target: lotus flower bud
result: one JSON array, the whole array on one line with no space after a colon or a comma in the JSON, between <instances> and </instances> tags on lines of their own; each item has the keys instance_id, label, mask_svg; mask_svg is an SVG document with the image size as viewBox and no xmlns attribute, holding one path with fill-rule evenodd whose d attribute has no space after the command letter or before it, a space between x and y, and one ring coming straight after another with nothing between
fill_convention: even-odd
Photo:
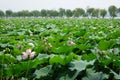
<instances>
[{"instance_id":1,"label":"lotus flower bud","mask_svg":"<svg viewBox=\"0 0 120 80\"><path fill-rule=\"evenodd\" d=\"M54 46L50 45L50 49L51 48Z\"/></svg>"},{"instance_id":2,"label":"lotus flower bud","mask_svg":"<svg viewBox=\"0 0 120 80\"><path fill-rule=\"evenodd\" d=\"M42 44L45 45L47 44L47 41L45 40L43 40Z\"/></svg>"},{"instance_id":3,"label":"lotus flower bud","mask_svg":"<svg viewBox=\"0 0 120 80\"><path fill-rule=\"evenodd\" d=\"M48 47L46 45L45 51L48 51Z\"/></svg>"},{"instance_id":4,"label":"lotus flower bud","mask_svg":"<svg viewBox=\"0 0 120 80\"><path fill-rule=\"evenodd\" d=\"M98 52L101 56L102 53L103 52L99 50Z\"/></svg>"},{"instance_id":5,"label":"lotus flower bud","mask_svg":"<svg viewBox=\"0 0 120 80\"><path fill-rule=\"evenodd\" d=\"M49 43L49 47L52 48L53 47L51 43Z\"/></svg>"},{"instance_id":6,"label":"lotus flower bud","mask_svg":"<svg viewBox=\"0 0 120 80\"><path fill-rule=\"evenodd\" d=\"M16 47L19 49L21 49L21 45L20 44Z\"/></svg>"},{"instance_id":7,"label":"lotus flower bud","mask_svg":"<svg viewBox=\"0 0 120 80\"><path fill-rule=\"evenodd\" d=\"M33 33L30 33L30 36L33 36Z\"/></svg>"},{"instance_id":8,"label":"lotus flower bud","mask_svg":"<svg viewBox=\"0 0 120 80\"><path fill-rule=\"evenodd\" d=\"M75 43L72 41L69 42L70 45L74 45Z\"/></svg>"}]
</instances>

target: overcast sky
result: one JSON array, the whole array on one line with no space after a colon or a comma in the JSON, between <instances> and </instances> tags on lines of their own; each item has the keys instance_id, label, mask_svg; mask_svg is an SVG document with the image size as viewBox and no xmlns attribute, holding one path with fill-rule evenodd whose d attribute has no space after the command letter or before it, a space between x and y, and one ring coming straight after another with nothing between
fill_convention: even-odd
<instances>
[{"instance_id":1,"label":"overcast sky","mask_svg":"<svg viewBox=\"0 0 120 80\"><path fill-rule=\"evenodd\" d=\"M70 9L78 8L82 8L86 9L89 5L89 7L98 8L103 8L107 9L110 5L115 5L116 7L120 7L120 0L0 0L0 9L5 11L6 10L10 9L11 10L15 11L26 10L31 10L29 11L34 10L49 9L57 9L61 8Z\"/></svg>"}]
</instances>

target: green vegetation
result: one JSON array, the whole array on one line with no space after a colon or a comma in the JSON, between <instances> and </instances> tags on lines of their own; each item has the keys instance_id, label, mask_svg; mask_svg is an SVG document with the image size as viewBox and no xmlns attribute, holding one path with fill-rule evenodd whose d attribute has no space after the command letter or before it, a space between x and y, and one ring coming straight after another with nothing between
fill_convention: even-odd
<instances>
[{"instance_id":1,"label":"green vegetation","mask_svg":"<svg viewBox=\"0 0 120 80\"><path fill-rule=\"evenodd\" d=\"M98 18L110 17L112 18L116 17L120 17L120 8L115 7L117 6L112 5L108 7L108 10L106 9L93 8L89 7L85 10L81 8L75 8L74 10L66 9L61 8L57 10L49 10L45 9L39 10L27 11L29 10L23 10L15 12L11 10L6 10L4 13L1 9L0 12L0 17L44 17L48 18L59 17L64 17L62 18L66 17L70 18L68 17L76 17L74 18L79 17L83 17Z\"/></svg>"},{"instance_id":2,"label":"green vegetation","mask_svg":"<svg viewBox=\"0 0 120 80\"><path fill-rule=\"evenodd\" d=\"M58 18L53 19L49 18L7 18L3 19L0 19L0 80L120 80L120 19L87 19L69 18L63 19L65 18ZM61 16L64 15L64 9L61 9ZM9 17L11 15L11 11L7 11ZM36 13L36 11L33 12ZM78 10L80 9L75 9Z\"/></svg>"}]
</instances>

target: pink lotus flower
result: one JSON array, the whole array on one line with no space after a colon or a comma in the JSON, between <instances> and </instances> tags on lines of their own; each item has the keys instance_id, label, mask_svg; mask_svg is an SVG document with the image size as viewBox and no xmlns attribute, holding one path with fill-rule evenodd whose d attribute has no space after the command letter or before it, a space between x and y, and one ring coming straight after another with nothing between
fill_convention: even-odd
<instances>
[{"instance_id":1,"label":"pink lotus flower","mask_svg":"<svg viewBox=\"0 0 120 80\"><path fill-rule=\"evenodd\" d=\"M29 59L27 58L31 59L34 58L35 54L35 52L31 52L33 51L31 49L27 49L26 52L22 52L22 59Z\"/></svg>"},{"instance_id":2,"label":"pink lotus flower","mask_svg":"<svg viewBox=\"0 0 120 80\"><path fill-rule=\"evenodd\" d=\"M28 54L25 53L27 52L22 52L22 59L27 59L28 58Z\"/></svg>"},{"instance_id":3,"label":"pink lotus flower","mask_svg":"<svg viewBox=\"0 0 120 80\"><path fill-rule=\"evenodd\" d=\"M30 59L34 58L35 54L35 52L31 52L31 54L29 56Z\"/></svg>"},{"instance_id":4,"label":"pink lotus flower","mask_svg":"<svg viewBox=\"0 0 120 80\"><path fill-rule=\"evenodd\" d=\"M31 52L31 49L28 49L26 50L26 54L29 54L27 55L31 54L32 50Z\"/></svg>"},{"instance_id":5,"label":"pink lotus flower","mask_svg":"<svg viewBox=\"0 0 120 80\"><path fill-rule=\"evenodd\" d=\"M75 44L73 41L70 41L69 43L71 46Z\"/></svg>"}]
</instances>

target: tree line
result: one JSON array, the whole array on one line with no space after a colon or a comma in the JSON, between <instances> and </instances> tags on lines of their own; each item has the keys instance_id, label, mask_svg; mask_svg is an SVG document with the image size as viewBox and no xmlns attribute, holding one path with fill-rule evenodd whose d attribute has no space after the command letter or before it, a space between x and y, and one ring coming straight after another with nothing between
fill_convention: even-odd
<instances>
[{"instance_id":1,"label":"tree line","mask_svg":"<svg viewBox=\"0 0 120 80\"><path fill-rule=\"evenodd\" d=\"M89 8L88 7L85 11L83 8L76 8L73 10L68 9L60 8L57 10L49 10L43 9L39 11L40 10L27 11L29 10L23 10L16 12L11 11L13 10L6 10L5 12L1 10L0 11L0 17L92 17L90 18L94 17L98 18L102 17L103 18L107 16L108 14L110 18L111 16L112 18L120 16L120 8L115 7L117 6L112 5L108 7L108 10L103 9Z\"/></svg>"}]
</instances>

